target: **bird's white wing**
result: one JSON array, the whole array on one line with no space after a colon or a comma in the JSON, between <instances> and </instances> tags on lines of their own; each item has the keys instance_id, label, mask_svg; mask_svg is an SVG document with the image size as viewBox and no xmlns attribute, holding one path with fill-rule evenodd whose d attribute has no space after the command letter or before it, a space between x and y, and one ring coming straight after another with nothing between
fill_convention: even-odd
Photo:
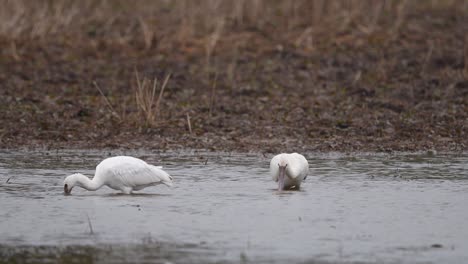
<instances>
[{"instance_id":1,"label":"bird's white wing","mask_svg":"<svg viewBox=\"0 0 468 264\"><path fill-rule=\"evenodd\" d=\"M172 179L167 173L158 167L150 165L143 161L142 160L130 157L115 157L104 160L97 168L97 172L99 169L105 176L105 180L108 184L115 185L122 185L130 187L142 186L160 183L163 183L167 185L172 185Z\"/></svg>"},{"instance_id":2,"label":"bird's white wing","mask_svg":"<svg viewBox=\"0 0 468 264\"><path fill-rule=\"evenodd\" d=\"M297 153L293 153L289 155L289 162L294 165L290 168L294 170L294 175L303 179L305 179L307 176L309 172L309 166L307 161L303 155Z\"/></svg>"},{"instance_id":3,"label":"bird's white wing","mask_svg":"<svg viewBox=\"0 0 468 264\"><path fill-rule=\"evenodd\" d=\"M133 187L146 185L155 184L160 182L163 180L156 174L154 174L150 167L141 167L137 168L133 167L121 167L123 168L113 170L114 177L120 181L126 186Z\"/></svg>"},{"instance_id":4,"label":"bird's white wing","mask_svg":"<svg viewBox=\"0 0 468 264\"><path fill-rule=\"evenodd\" d=\"M303 179L307 176L309 169L308 163L304 156L300 154L296 153L289 154L285 153L277 155L273 157L270 163L270 173L274 181L278 180L279 169L278 166L279 162L283 159L287 160L288 165L287 170L288 174L293 177Z\"/></svg>"}]
</instances>

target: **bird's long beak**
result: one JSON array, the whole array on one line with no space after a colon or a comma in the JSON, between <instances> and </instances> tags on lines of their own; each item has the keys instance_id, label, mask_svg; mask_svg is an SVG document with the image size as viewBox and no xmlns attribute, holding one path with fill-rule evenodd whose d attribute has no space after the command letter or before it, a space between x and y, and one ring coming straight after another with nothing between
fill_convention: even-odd
<instances>
[{"instance_id":1,"label":"bird's long beak","mask_svg":"<svg viewBox=\"0 0 468 264\"><path fill-rule=\"evenodd\" d=\"M71 189L68 188L67 184L65 184L64 187L64 193L65 195L69 195L71 193Z\"/></svg>"},{"instance_id":2,"label":"bird's long beak","mask_svg":"<svg viewBox=\"0 0 468 264\"><path fill-rule=\"evenodd\" d=\"M284 190L284 186L286 174L286 166L279 166L279 170L278 185L278 191L280 191Z\"/></svg>"}]
</instances>

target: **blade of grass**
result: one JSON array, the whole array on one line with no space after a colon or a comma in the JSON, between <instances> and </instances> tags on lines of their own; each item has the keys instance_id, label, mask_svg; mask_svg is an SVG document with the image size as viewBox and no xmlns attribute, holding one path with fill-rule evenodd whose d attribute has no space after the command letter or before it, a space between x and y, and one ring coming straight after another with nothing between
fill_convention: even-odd
<instances>
[{"instance_id":1,"label":"blade of grass","mask_svg":"<svg viewBox=\"0 0 468 264\"><path fill-rule=\"evenodd\" d=\"M103 97L112 115L113 115L119 119L120 121L121 119L121 118L115 111L110 102L106 96L95 81L93 81L93 83L94 85Z\"/></svg>"}]
</instances>

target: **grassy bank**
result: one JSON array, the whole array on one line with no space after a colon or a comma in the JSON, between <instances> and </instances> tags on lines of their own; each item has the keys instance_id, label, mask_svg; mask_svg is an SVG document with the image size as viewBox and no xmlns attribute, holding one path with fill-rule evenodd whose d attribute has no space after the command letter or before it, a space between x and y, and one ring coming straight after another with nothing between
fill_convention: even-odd
<instances>
[{"instance_id":1,"label":"grassy bank","mask_svg":"<svg viewBox=\"0 0 468 264\"><path fill-rule=\"evenodd\" d=\"M61 146L84 147L90 146L170 148L188 147L217 149L274 151L285 150L419 150L423 149L466 150L468 118L468 19L468 1L232 1L162 1L1 1L0 20L0 121L0 146Z\"/></svg>"}]
</instances>

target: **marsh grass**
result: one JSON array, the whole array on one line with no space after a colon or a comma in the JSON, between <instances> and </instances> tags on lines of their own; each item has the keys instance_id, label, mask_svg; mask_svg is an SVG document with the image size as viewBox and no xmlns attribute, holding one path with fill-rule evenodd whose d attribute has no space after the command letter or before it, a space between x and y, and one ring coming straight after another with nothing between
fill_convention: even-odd
<instances>
[{"instance_id":1,"label":"marsh grass","mask_svg":"<svg viewBox=\"0 0 468 264\"><path fill-rule=\"evenodd\" d=\"M151 81L150 79L146 78L141 79L137 71L135 71L136 83L135 89L135 93L136 105L140 116L143 118L145 126L150 127L155 126L157 119L161 116L160 108L161 102L163 97L164 91L170 78L170 74L167 75L161 84L156 77ZM156 90L159 90L159 94L155 102Z\"/></svg>"},{"instance_id":2,"label":"marsh grass","mask_svg":"<svg viewBox=\"0 0 468 264\"><path fill-rule=\"evenodd\" d=\"M220 36L243 30L253 30L263 32L274 31L274 37L290 39L292 43L305 41L309 35L319 31L337 34L350 30L360 34L369 34L380 29L385 29L395 33L404 25L407 15L413 10L420 8L456 9L462 12L468 10L468 0L416 1L400 0L386 1L364 0L333 1L321 0L275 0L240 0L236 1L226 0L163 0L130 2L122 0L106 1L84 0L80 1L64 0L40 1L19 0L15 1L0 0L0 35L9 38L42 38L54 36L93 37L103 36L107 38L127 42L138 40L143 42L146 48L151 48L160 39L177 39L184 41L194 38L212 37L205 38L208 58ZM289 34L295 30L299 33Z\"/></svg>"},{"instance_id":3,"label":"marsh grass","mask_svg":"<svg viewBox=\"0 0 468 264\"><path fill-rule=\"evenodd\" d=\"M232 126L232 130L248 136L267 133L270 128L269 120L284 124L321 123L320 129L303 130L303 135L313 140L341 133L354 133L368 137L377 131L381 113L391 120L387 138L392 138L395 133L404 139L414 125L404 123L400 129L398 116L406 113L416 105L422 109L436 109L437 105L426 101L443 99L439 107L449 109L454 101L462 121L465 112L461 105L468 77L468 39L465 28L468 0L413 1L405 0L382 1L370 0L147 0L133 2L124 0L52 0L46 1L0 0L0 58L5 70L0 76L9 91L2 98L5 106L14 106L7 112L12 125L19 117L41 128L21 133L50 139L49 132L61 120L55 108L67 106L64 116L72 121L66 132L76 132L75 138L81 137L77 126L106 128L88 137L98 138L102 135L131 135L136 130L161 135L161 143L168 135L214 133L223 137L229 132L233 139L239 136L222 126ZM443 131L441 139L450 133L441 124L456 123L447 117L451 112L445 109L425 112L419 116L424 132L431 128L436 132ZM40 101L44 92L50 92L60 103L44 104L40 107L31 106L28 100ZM5 125L4 132L0 131L0 142L18 142ZM160 72L172 72L175 76L167 97L166 87L169 77ZM297 110L297 117L286 120L279 118ZM94 79L99 83L99 95L90 84ZM336 125L343 127L351 123L351 130L336 130ZM458 131L464 132L462 123L456 121ZM89 114L83 117L76 114L76 109ZM86 93L81 101L71 97ZM439 119L432 118L432 113L441 113ZM41 111L44 118L39 122L37 116ZM345 113L355 114L352 121ZM137 67L141 74L131 72ZM24 77L34 71L32 78Z\"/></svg>"},{"instance_id":4,"label":"marsh grass","mask_svg":"<svg viewBox=\"0 0 468 264\"><path fill-rule=\"evenodd\" d=\"M169 49L178 52L184 52L185 45L192 46L187 50L192 50L195 44L204 54L206 64L202 68L208 82L217 65L216 59L219 54L238 53L254 46L258 51L268 45L279 47L290 45L305 52L313 51L322 46L331 47L330 43L340 44L346 41L360 39L366 41L379 40L382 45L399 37L401 28L407 27L408 18L416 11L433 10L444 11L449 10L462 15L468 11L468 0L422 1L397 0L389 1L361 0L272 0L156 0L152 1L146 0L134 2L122 0L107 1L103 0L85 0L81 1L63 0L39 1L17 0L0 0L0 43L7 49L6 53L15 61L21 60L16 43L34 40L61 40L78 43L82 46L99 47L100 43L123 45L128 45L144 51ZM235 82L236 60L227 66L224 71L231 83ZM263 37L265 41L254 43L248 38L253 34ZM243 50L238 50L241 45Z\"/></svg>"},{"instance_id":5,"label":"marsh grass","mask_svg":"<svg viewBox=\"0 0 468 264\"><path fill-rule=\"evenodd\" d=\"M123 98L127 97L125 93L118 94L114 101L108 96L104 92L94 80L93 84L101 95L110 114L117 119L120 123L139 124L144 127L155 127L160 120L161 122L161 105L165 89L171 76L169 73L161 83L156 77L152 80L146 77L141 78L139 73L135 70L135 84L133 87L135 97L127 106L128 102ZM118 105L117 109L112 105ZM136 111L132 111L133 108ZM159 91L157 96L157 91Z\"/></svg>"},{"instance_id":6,"label":"marsh grass","mask_svg":"<svg viewBox=\"0 0 468 264\"><path fill-rule=\"evenodd\" d=\"M464 48L464 76L467 80L468 78L468 34L465 35Z\"/></svg>"},{"instance_id":7,"label":"marsh grass","mask_svg":"<svg viewBox=\"0 0 468 264\"><path fill-rule=\"evenodd\" d=\"M84 0L80 1L64 0L38 1L20 0L0 0L0 47L4 46L9 51L4 51L15 61L22 60L16 42L43 40L50 41L62 40L96 48L103 43L107 45L127 45L143 51L168 49L177 52L184 52L185 45L191 46L186 50L193 50L194 45L198 47L204 55L205 64L202 68L207 82L218 66L216 58L219 54L234 53L234 59L237 53L253 47L260 51L264 46L281 47L289 45L305 52L312 51L324 46L329 48L331 43L340 44L347 41L359 39L366 41L379 40L382 45L399 37L402 28L407 27L408 18L415 12L426 12L423 10L450 10L462 15L468 11L468 0L422 1L397 0L389 1L361 0L239 0L235 1L227 0L145 0L134 2L122 0L107 1L103 0ZM234 85L237 66L234 61L223 70L230 83ZM153 117L147 110L148 105L139 100L142 110L151 124ZM249 38L252 34L264 38L265 42L252 42ZM140 85L150 85L143 80Z\"/></svg>"}]
</instances>

